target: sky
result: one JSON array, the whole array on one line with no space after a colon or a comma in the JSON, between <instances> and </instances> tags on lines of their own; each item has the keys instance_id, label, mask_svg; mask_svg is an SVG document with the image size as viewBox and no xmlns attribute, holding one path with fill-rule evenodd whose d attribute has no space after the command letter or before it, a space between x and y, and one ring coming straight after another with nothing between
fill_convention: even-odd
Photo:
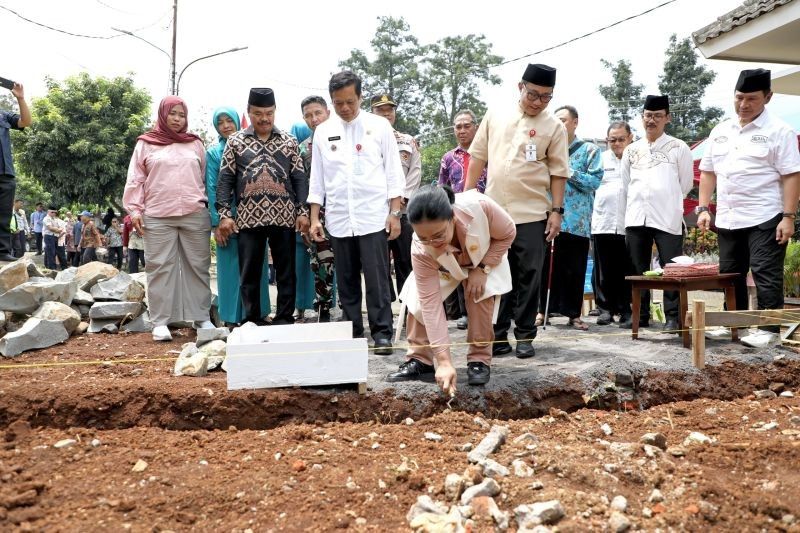
<instances>
[{"instance_id":1,"label":"sky","mask_svg":"<svg viewBox=\"0 0 800 533\"><path fill-rule=\"evenodd\" d=\"M430 43L447 36L483 33L493 45L493 52L509 59L540 50L600 28L660 4L665 0L622 0L611 2L580 0L533 2L499 0L463 3L410 0L395 2L227 0L223 2L178 0L177 72L196 58L236 47L248 46L246 50L199 61L186 68L180 83L180 95L187 101L191 129L211 129L210 118L215 107L226 104L245 111L249 87L272 87L277 99L276 124L284 129L301 119L299 103L308 94L327 96L327 80L354 48L368 49L380 16L404 17L421 43ZM119 34L111 28L128 30L168 52L171 46L172 0L0 0L0 5L32 20L71 33L112 38L100 39L71 36L24 21L6 10L0 9L0 19L5 35L0 75L24 83L28 101L46 95L45 76L59 80L84 70L95 76L115 77L133 72L137 85L146 89L153 97L153 117L159 100L169 92L169 56L136 38ZM741 0L678 0L653 12L562 47L493 69L504 81L498 86L484 87L480 96L491 106L517 101L517 83L528 62L549 64L559 69L551 110L568 103L577 107L580 114L579 136L604 138L608 120L606 103L596 88L611 81L600 60L631 60L635 82L645 84L645 94L656 94L670 33L684 38L740 4ZM707 90L704 104L721 106L731 117L733 89L740 69L762 67L780 71L789 66L706 60L700 60L717 72L717 79ZM798 113L800 97L777 95L769 106L777 115Z\"/></svg>"}]
</instances>

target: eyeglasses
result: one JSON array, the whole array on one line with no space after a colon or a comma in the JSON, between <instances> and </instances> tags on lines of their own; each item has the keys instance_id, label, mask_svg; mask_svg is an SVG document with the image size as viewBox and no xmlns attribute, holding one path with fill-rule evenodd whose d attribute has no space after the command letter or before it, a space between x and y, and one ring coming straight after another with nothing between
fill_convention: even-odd
<instances>
[{"instance_id":1,"label":"eyeglasses","mask_svg":"<svg viewBox=\"0 0 800 533\"><path fill-rule=\"evenodd\" d=\"M448 231L450 224L449 220L447 225L440 231L434 236L429 239L420 239L415 232L413 237L418 243L425 245L439 245L443 244L447 241L448 237Z\"/></svg>"},{"instance_id":2,"label":"eyeglasses","mask_svg":"<svg viewBox=\"0 0 800 533\"><path fill-rule=\"evenodd\" d=\"M606 139L608 143L621 143L626 141L628 139L625 137L621 137L617 138L615 137L611 137L613 138L608 138Z\"/></svg>"},{"instance_id":3,"label":"eyeglasses","mask_svg":"<svg viewBox=\"0 0 800 533\"><path fill-rule=\"evenodd\" d=\"M553 93L540 94L525 87L523 88L527 101L534 102L539 99L543 103L549 103L553 97Z\"/></svg>"},{"instance_id":4,"label":"eyeglasses","mask_svg":"<svg viewBox=\"0 0 800 533\"><path fill-rule=\"evenodd\" d=\"M668 115L665 113L644 113L642 117L646 120L663 120Z\"/></svg>"}]
</instances>

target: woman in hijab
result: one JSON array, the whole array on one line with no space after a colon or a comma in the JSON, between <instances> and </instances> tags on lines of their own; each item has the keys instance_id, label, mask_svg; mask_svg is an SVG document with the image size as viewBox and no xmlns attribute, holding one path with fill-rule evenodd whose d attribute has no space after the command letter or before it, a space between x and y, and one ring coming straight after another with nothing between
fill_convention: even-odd
<instances>
[{"instance_id":1,"label":"woman in hijab","mask_svg":"<svg viewBox=\"0 0 800 533\"><path fill-rule=\"evenodd\" d=\"M220 245L217 238L216 264L217 268L218 310L220 320L230 324L239 324L245 315L240 290L240 278L237 234L233 232L225 246ZM217 182L221 159L227 140L231 135L240 129L240 122L238 114L232 107L219 107L213 113L212 123L219 136L219 142L208 149L206 153L206 163L205 182L208 195L210 220L216 236L216 232L219 221L219 216L215 208ZM265 251L264 267L262 272L261 301L261 316L268 316L271 311L268 281L269 277L268 255ZM235 202L231 205L235 215Z\"/></svg>"},{"instance_id":2,"label":"woman in hijab","mask_svg":"<svg viewBox=\"0 0 800 533\"><path fill-rule=\"evenodd\" d=\"M130 215L134 229L143 236L147 258L146 267L150 317L154 326L152 339L163 341L172 340L167 324L192 320L196 329L214 327L209 318L211 301L210 278L210 225L204 179L206 163L204 146L199 137L187 132L188 110L184 101L176 96L167 96L160 102L157 123L152 130L139 137L131 161L123 197L124 208Z\"/></svg>"}]
</instances>

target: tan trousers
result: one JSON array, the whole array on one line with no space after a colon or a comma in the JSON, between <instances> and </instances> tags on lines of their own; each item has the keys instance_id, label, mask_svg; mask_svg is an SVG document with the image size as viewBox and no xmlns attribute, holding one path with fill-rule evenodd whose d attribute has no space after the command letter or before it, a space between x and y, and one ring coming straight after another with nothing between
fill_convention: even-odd
<instances>
[{"instance_id":1,"label":"tan trousers","mask_svg":"<svg viewBox=\"0 0 800 533\"><path fill-rule=\"evenodd\" d=\"M491 365L492 353L492 342L494 338L494 328L492 322L495 298L487 298L477 303L469 298L465 298L468 320L467 340L469 344L467 354L467 362L481 362L487 365ZM408 312L406 325L407 329L407 338L410 345L407 354L407 359L416 359L428 365L433 365L434 350L428 346L429 342L425 326L414 318L412 314ZM437 353L442 348L436 348Z\"/></svg>"},{"instance_id":2,"label":"tan trousers","mask_svg":"<svg viewBox=\"0 0 800 533\"><path fill-rule=\"evenodd\" d=\"M188 215L172 217L154 217L144 216L144 242L150 318L156 327L182 321L208 321L211 303L210 276L210 218L206 209Z\"/></svg>"}]
</instances>

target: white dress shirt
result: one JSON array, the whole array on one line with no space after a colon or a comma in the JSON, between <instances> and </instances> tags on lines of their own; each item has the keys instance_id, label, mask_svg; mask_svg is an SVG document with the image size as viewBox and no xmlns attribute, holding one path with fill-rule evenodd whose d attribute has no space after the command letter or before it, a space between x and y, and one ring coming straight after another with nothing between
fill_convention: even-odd
<instances>
[{"instance_id":1,"label":"white dress shirt","mask_svg":"<svg viewBox=\"0 0 800 533\"><path fill-rule=\"evenodd\" d=\"M362 111L350 122L345 122L338 117L333 117L318 126L314 133L308 202L325 206L325 225L331 236L339 238L365 235L385 230L386 220L389 214L389 200L403 195L405 178L393 129L385 118Z\"/></svg>"},{"instance_id":2,"label":"white dress shirt","mask_svg":"<svg viewBox=\"0 0 800 533\"><path fill-rule=\"evenodd\" d=\"M591 234L610 234L625 235L625 198L622 180L619 170L621 160L609 149L602 153L603 177L600 185L595 194L591 225Z\"/></svg>"},{"instance_id":3,"label":"white dress shirt","mask_svg":"<svg viewBox=\"0 0 800 533\"><path fill-rule=\"evenodd\" d=\"M714 172L717 177L717 201L716 226L725 229L738 229L752 227L771 219L783 211L781 176L800 172L800 153L796 135L790 126L769 114L766 108L758 118L743 127L739 125L738 118L726 120L713 129L707 141L708 145L700 164L700 170Z\"/></svg>"},{"instance_id":4,"label":"white dress shirt","mask_svg":"<svg viewBox=\"0 0 800 533\"><path fill-rule=\"evenodd\" d=\"M683 199L693 186L693 161L690 149L686 143L667 134L663 134L651 144L646 138L638 139L626 148L621 159L620 170L626 200L625 227L645 226L676 235L682 235L683 213Z\"/></svg>"},{"instance_id":5,"label":"white dress shirt","mask_svg":"<svg viewBox=\"0 0 800 533\"><path fill-rule=\"evenodd\" d=\"M50 229L51 227L63 229L65 227L65 223L60 219L56 217L51 217L48 215L44 217L42 224L42 231L43 235L50 235L57 236L61 234L55 232Z\"/></svg>"}]
</instances>

